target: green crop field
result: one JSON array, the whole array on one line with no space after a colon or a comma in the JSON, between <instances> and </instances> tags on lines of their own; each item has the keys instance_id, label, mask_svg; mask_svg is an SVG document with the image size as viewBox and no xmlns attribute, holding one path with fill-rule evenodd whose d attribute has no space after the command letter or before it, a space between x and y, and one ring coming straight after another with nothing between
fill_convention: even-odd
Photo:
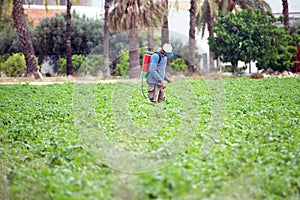
<instances>
[{"instance_id":1,"label":"green crop field","mask_svg":"<svg viewBox=\"0 0 300 200\"><path fill-rule=\"evenodd\" d=\"M149 103L141 94L140 83L110 83L80 86L74 83L69 83L38 86L26 84L0 85L0 199L40 200L53 199L61 200L68 199L98 199L102 200L117 199L135 200L160 199L219 199L251 200L256 199L300 199L300 78L269 78L265 79L229 78L222 80L224 93L214 92L205 80L175 81L167 87L167 101L155 106ZM159 151L160 147L171 141L179 148L168 149L163 157L176 152L176 158L162 162L162 158L146 163L142 160L138 166L130 165L133 158L124 156L120 159L116 154L121 153L112 147L129 152L137 152L146 156ZM200 151L209 139L214 141L207 154ZM128 167L136 166L132 171Z\"/></svg>"}]
</instances>

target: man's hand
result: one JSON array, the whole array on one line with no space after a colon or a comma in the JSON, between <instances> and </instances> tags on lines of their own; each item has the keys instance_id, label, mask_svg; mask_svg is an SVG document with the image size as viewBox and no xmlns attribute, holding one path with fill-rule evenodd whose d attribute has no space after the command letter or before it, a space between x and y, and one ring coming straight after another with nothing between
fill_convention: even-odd
<instances>
[{"instance_id":1,"label":"man's hand","mask_svg":"<svg viewBox=\"0 0 300 200\"><path fill-rule=\"evenodd\" d=\"M172 83L172 80L170 79L167 80L168 83Z\"/></svg>"},{"instance_id":2,"label":"man's hand","mask_svg":"<svg viewBox=\"0 0 300 200\"><path fill-rule=\"evenodd\" d=\"M162 82L158 84L160 86L158 87L165 88L165 86Z\"/></svg>"}]
</instances>

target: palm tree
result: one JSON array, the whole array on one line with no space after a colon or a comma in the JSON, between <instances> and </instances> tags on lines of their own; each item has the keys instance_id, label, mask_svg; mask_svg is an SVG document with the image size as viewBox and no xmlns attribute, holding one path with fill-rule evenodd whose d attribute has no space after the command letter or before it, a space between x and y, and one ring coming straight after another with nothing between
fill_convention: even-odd
<instances>
[{"instance_id":1,"label":"palm tree","mask_svg":"<svg viewBox=\"0 0 300 200\"><path fill-rule=\"evenodd\" d=\"M161 15L161 9L159 5L153 2L153 0L118 0L110 14L110 28L114 31L120 30L129 32L129 40L130 40L129 44L130 66L129 77L131 78L138 77L140 68L139 49L139 28L146 27L151 24L156 27L156 25L152 24L158 20L153 21L153 18L158 19Z\"/></svg>"},{"instance_id":2,"label":"palm tree","mask_svg":"<svg viewBox=\"0 0 300 200\"><path fill-rule=\"evenodd\" d=\"M23 4L23 0L13 0L13 8L12 13L14 25L16 29L21 45L23 53L25 57L27 69L27 76L33 76L37 79L41 79L42 77L38 69L38 65L33 46L32 41L30 34L28 30L28 27L24 13Z\"/></svg>"},{"instance_id":3,"label":"palm tree","mask_svg":"<svg viewBox=\"0 0 300 200\"><path fill-rule=\"evenodd\" d=\"M161 38L161 46L166 43L169 43L169 33L168 16L168 0L162 0L161 3L162 8L164 8L166 12L163 13L162 17L162 21ZM167 60L167 64L166 69L167 73L169 73L171 72L170 61L170 57L168 57Z\"/></svg>"},{"instance_id":4,"label":"palm tree","mask_svg":"<svg viewBox=\"0 0 300 200\"><path fill-rule=\"evenodd\" d=\"M162 23L163 20L161 18L161 13L165 13L164 11L168 11L163 7L157 7L157 4L152 3L154 2L150 2L150 8L149 6L150 11L155 10L157 10L157 14L158 14L160 13L160 15L156 15L156 14L152 15L151 15L149 11L147 18L149 18L149 19L145 25L145 27L148 27L147 34L148 32L147 38L148 36L148 49L149 51L153 51L154 49L154 44L155 46L154 39L154 30L153 26L156 26L161 27Z\"/></svg>"},{"instance_id":5,"label":"palm tree","mask_svg":"<svg viewBox=\"0 0 300 200\"><path fill-rule=\"evenodd\" d=\"M229 0L228 7L228 9L227 10L231 12L232 11L237 9L237 5L238 6L242 9L252 8L253 9L258 9L264 12L269 11L271 11L271 8L269 4L264 0Z\"/></svg>"},{"instance_id":6,"label":"palm tree","mask_svg":"<svg viewBox=\"0 0 300 200\"><path fill-rule=\"evenodd\" d=\"M105 0L104 9L105 10L104 17L104 75L106 78L110 78L111 74L110 76L109 59L109 14L110 4L114 1L112 0Z\"/></svg>"},{"instance_id":7,"label":"palm tree","mask_svg":"<svg viewBox=\"0 0 300 200\"><path fill-rule=\"evenodd\" d=\"M284 25L286 28L289 33L289 15L288 4L288 0L282 0L283 10L284 21Z\"/></svg>"},{"instance_id":8,"label":"palm tree","mask_svg":"<svg viewBox=\"0 0 300 200\"><path fill-rule=\"evenodd\" d=\"M226 14L226 13L234 11L237 11L237 6L238 6L242 9L251 8L255 9L259 9L264 12L268 11L272 11L268 3L263 0L223 0L225 1L217 0L205 0L202 5L198 12L199 14L197 17L197 21L198 29L203 31L202 32L202 38L204 37L205 29L206 25L208 30L209 36L207 37L212 38L213 36L213 23L216 18L217 18L218 14L220 11ZM214 64L213 55L211 50L209 50L209 62L210 70L214 70Z\"/></svg>"},{"instance_id":9,"label":"palm tree","mask_svg":"<svg viewBox=\"0 0 300 200\"><path fill-rule=\"evenodd\" d=\"M194 55L196 47L195 35L196 19L196 14L197 10L196 8L196 4L195 0L190 0L190 4L191 6L189 10L190 14L190 21L189 38L189 45L188 62L188 69L190 74L191 74L195 72L195 57Z\"/></svg>"},{"instance_id":10,"label":"palm tree","mask_svg":"<svg viewBox=\"0 0 300 200\"><path fill-rule=\"evenodd\" d=\"M148 51L154 51L155 42L154 41L154 29L150 27L149 27L147 31L148 46Z\"/></svg>"},{"instance_id":11,"label":"palm tree","mask_svg":"<svg viewBox=\"0 0 300 200\"><path fill-rule=\"evenodd\" d=\"M209 36L207 37L212 38L213 36L213 30L212 26L213 22L217 16L219 11L219 7L216 1L217 0L205 0L202 5L198 10L197 20L196 23L199 30L202 30L202 38L204 37L205 29L206 25L208 30ZM214 69L214 65L213 54L210 48L209 49L209 69L212 70Z\"/></svg>"},{"instance_id":12,"label":"palm tree","mask_svg":"<svg viewBox=\"0 0 300 200\"><path fill-rule=\"evenodd\" d=\"M163 15L162 33L161 39L161 43L162 45L166 43L169 43L169 35L168 18L168 0L162 0L161 3L161 5L166 11Z\"/></svg>"},{"instance_id":13,"label":"palm tree","mask_svg":"<svg viewBox=\"0 0 300 200\"><path fill-rule=\"evenodd\" d=\"M67 6L66 23L66 57L66 69L67 75L71 75L73 74L72 57L71 37L71 8L72 4L70 0L67 0Z\"/></svg>"}]
</instances>

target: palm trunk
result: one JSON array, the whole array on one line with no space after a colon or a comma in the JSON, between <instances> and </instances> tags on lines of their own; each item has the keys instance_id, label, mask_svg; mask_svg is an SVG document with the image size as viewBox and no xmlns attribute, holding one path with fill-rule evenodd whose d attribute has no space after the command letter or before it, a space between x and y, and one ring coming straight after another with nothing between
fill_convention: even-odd
<instances>
[{"instance_id":1,"label":"palm trunk","mask_svg":"<svg viewBox=\"0 0 300 200\"><path fill-rule=\"evenodd\" d=\"M211 14L211 10L209 5L208 7L208 16L209 14L208 19L209 19L207 23L208 26L209 38L213 38L213 26L212 26L214 19L212 15ZM209 70L210 72L214 71L214 64L213 53L210 47L209 48Z\"/></svg>"},{"instance_id":2,"label":"palm trunk","mask_svg":"<svg viewBox=\"0 0 300 200\"><path fill-rule=\"evenodd\" d=\"M196 46L195 37L196 17L196 10L195 1L193 0L190 1L191 6L189 12L190 10L190 22L189 39L189 45L188 62L188 69L190 74L194 73L195 71L195 50Z\"/></svg>"},{"instance_id":3,"label":"palm trunk","mask_svg":"<svg viewBox=\"0 0 300 200\"><path fill-rule=\"evenodd\" d=\"M163 6L166 11L166 12L163 16L163 24L161 34L162 35L161 38L161 46L163 46L163 44L168 43L169 43L169 35L168 18L168 0L163 0L162 2ZM170 58L168 57L167 59L166 72L169 73L171 72L170 62Z\"/></svg>"},{"instance_id":4,"label":"palm trunk","mask_svg":"<svg viewBox=\"0 0 300 200\"><path fill-rule=\"evenodd\" d=\"M35 79L41 79L42 77L38 70L38 66L37 61L34 50L31 37L28 28L24 13L23 4L23 0L13 0L13 8L12 12L14 25L18 34L19 40L21 44L23 54L24 54L26 62L27 70L27 76L31 76L33 75Z\"/></svg>"},{"instance_id":5,"label":"palm trunk","mask_svg":"<svg viewBox=\"0 0 300 200\"><path fill-rule=\"evenodd\" d=\"M282 0L283 9L284 23L285 28L286 27L288 33L289 31L289 17L288 4L288 0Z\"/></svg>"},{"instance_id":6,"label":"palm trunk","mask_svg":"<svg viewBox=\"0 0 300 200\"><path fill-rule=\"evenodd\" d=\"M154 51L154 32L153 28L148 28L148 51Z\"/></svg>"},{"instance_id":7,"label":"palm trunk","mask_svg":"<svg viewBox=\"0 0 300 200\"><path fill-rule=\"evenodd\" d=\"M165 7L166 12L163 16L163 23L162 30L161 35L162 33L161 40L162 45L166 43L169 43L169 34L168 19L168 0L164 0L162 1L163 5L164 9Z\"/></svg>"},{"instance_id":8,"label":"palm trunk","mask_svg":"<svg viewBox=\"0 0 300 200\"><path fill-rule=\"evenodd\" d=\"M71 8L72 4L70 0L68 0L67 3L67 7L66 24L66 63L66 69L67 75L71 75L73 74L72 57L71 37Z\"/></svg>"},{"instance_id":9,"label":"palm trunk","mask_svg":"<svg viewBox=\"0 0 300 200\"><path fill-rule=\"evenodd\" d=\"M129 77L132 78L136 78L139 76L140 66L139 49L139 33L137 29L134 29L129 31L129 41L130 39L129 45L130 51L129 49L130 59L130 64Z\"/></svg>"},{"instance_id":10,"label":"palm trunk","mask_svg":"<svg viewBox=\"0 0 300 200\"><path fill-rule=\"evenodd\" d=\"M105 0L105 4L104 6L105 10L104 21L104 77L108 78L112 77L110 76L109 59L109 6L110 8L108 1L109 0Z\"/></svg>"}]
</instances>

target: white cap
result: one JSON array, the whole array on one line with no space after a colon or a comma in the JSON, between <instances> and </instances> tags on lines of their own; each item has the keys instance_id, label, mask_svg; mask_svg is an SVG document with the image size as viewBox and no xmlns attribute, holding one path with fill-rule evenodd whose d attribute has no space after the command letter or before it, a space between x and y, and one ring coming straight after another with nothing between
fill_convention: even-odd
<instances>
[{"instance_id":1,"label":"white cap","mask_svg":"<svg viewBox=\"0 0 300 200\"><path fill-rule=\"evenodd\" d=\"M172 47L169 43L165 43L163 46L163 50L167 53L167 56L173 56Z\"/></svg>"}]
</instances>

